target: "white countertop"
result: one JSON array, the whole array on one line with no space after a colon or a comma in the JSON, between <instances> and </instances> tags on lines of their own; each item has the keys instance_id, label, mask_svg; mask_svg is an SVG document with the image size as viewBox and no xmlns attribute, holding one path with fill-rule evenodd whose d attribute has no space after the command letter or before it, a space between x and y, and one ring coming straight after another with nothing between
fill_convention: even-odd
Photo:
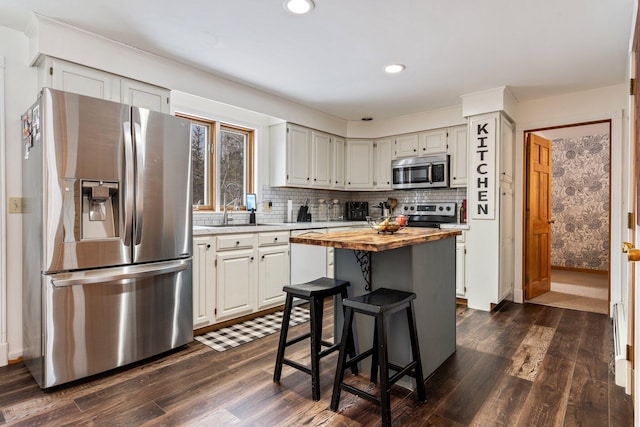
<instances>
[{"instance_id":1,"label":"white countertop","mask_svg":"<svg viewBox=\"0 0 640 427\"><path fill-rule=\"evenodd\" d=\"M440 225L440 229L447 230L469 230L470 228L468 224L458 223L454 224L442 224Z\"/></svg>"},{"instance_id":2,"label":"white countertop","mask_svg":"<svg viewBox=\"0 0 640 427\"><path fill-rule=\"evenodd\" d=\"M310 229L319 228L345 227L356 226L367 227L366 221L323 221L319 222L307 222L285 223L274 223L253 225L249 224L237 224L204 226L198 225L193 226L193 236L202 235L244 233L266 232L271 231Z\"/></svg>"}]
</instances>

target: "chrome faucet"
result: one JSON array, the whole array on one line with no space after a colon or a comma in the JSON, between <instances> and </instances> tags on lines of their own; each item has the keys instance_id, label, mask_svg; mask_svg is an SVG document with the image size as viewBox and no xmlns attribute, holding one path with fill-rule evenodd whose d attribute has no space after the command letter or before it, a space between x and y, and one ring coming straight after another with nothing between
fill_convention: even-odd
<instances>
[{"instance_id":1,"label":"chrome faucet","mask_svg":"<svg viewBox=\"0 0 640 427\"><path fill-rule=\"evenodd\" d=\"M234 205L237 200L237 197L228 203L227 204L226 198L227 192L230 187L237 187L235 188L240 189L239 185L233 182L229 182L225 187L225 189L223 192L223 213L222 224L227 225L231 220L232 222L233 218L229 218L227 209L228 205L229 204L234 203Z\"/></svg>"}]
</instances>

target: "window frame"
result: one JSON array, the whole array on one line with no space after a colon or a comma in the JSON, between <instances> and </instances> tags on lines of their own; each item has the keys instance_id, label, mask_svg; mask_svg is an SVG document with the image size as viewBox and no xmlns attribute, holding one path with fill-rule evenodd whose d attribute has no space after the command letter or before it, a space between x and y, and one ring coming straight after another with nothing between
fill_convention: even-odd
<instances>
[{"instance_id":1,"label":"window frame","mask_svg":"<svg viewBox=\"0 0 640 427\"><path fill-rule=\"evenodd\" d=\"M255 129L223 122L202 117L176 112L176 116L184 118L194 123L203 125L209 127L209 138L206 151L205 160L208 164L209 176L207 177L209 188L209 193L210 203L206 205L192 205L193 211L220 212L224 211L221 198L222 192L219 188L220 184L218 175L219 171L219 159L217 154L221 152L220 148L222 139L221 134L223 130L234 132L242 133L246 135L245 159L244 166L245 181L243 197L248 193L254 193L255 137ZM240 210L246 210L244 199ZM192 134L190 131L190 139Z\"/></svg>"}]
</instances>

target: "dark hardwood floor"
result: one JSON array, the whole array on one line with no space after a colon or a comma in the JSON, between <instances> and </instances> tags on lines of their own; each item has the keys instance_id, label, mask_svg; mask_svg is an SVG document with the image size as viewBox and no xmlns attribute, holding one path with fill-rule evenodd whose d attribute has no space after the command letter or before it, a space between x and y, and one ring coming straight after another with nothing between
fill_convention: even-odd
<instances>
[{"instance_id":1,"label":"dark hardwood floor","mask_svg":"<svg viewBox=\"0 0 640 427\"><path fill-rule=\"evenodd\" d=\"M615 385L612 367L612 327L610 319L604 315L536 305L507 304L489 314L461 307L457 311L457 351L426 382L428 401L423 404L416 403L415 394L399 387L393 392L392 411L394 426L633 426L632 399ZM0 425L88 425L123 426L144 425L257 426L373 426L380 424L378 408L372 404L343 392L338 414L329 409L336 353L322 360L322 398L318 403L311 400L310 376L284 366L281 384L273 384L272 379L278 333L225 352L219 353L197 342L147 362L48 391L41 391L22 363L0 368ZM303 361L308 362L307 342L289 348ZM373 387L363 375L352 379L365 387ZM325 336L331 336L331 323L325 324ZM304 330L308 325L292 327L291 332Z\"/></svg>"}]
</instances>

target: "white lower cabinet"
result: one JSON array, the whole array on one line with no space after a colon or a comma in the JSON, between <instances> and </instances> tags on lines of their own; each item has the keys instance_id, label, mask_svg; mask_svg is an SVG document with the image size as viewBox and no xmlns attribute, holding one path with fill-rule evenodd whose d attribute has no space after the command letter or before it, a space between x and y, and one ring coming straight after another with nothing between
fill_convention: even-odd
<instances>
[{"instance_id":1,"label":"white lower cabinet","mask_svg":"<svg viewBox=\"0 0 640 427\"><path fill-rule=\"evenodd\" d=\"M462 234L456 237L456 296L462 298L466 297L466 232L462 230Z\"/></svg>"},{"instance_id":2,"label":"white lower cabinet","mask_svg":"<svg viewBox=\"0 0 640 427\"><path fill-rule=\"evenodd\" d=\"M258 253L259 257L258 266L258 309L260 310L283 304L285 301L285 294L282 287L290 283L290 255L288 239L289 231L284 232L270 232L260 233Z\"/></svg>"},{"instance_id":3,"label":"white lower cabinet","mask_svg":"<svg viewBox=\"0 0 640 427\"><path fill-rule=\"evenodd\" d=\"M225 251L216 253L216 321L222 321L252 313L256 309L257 265L255 250L251 249Z\"/></svg>"},{"instance_id":4,"label":"white lower cabinet","mask_svg":"<svg viewBox=\"0 0 640 427\"><path fill-rule=\"evenodd\" d=\"M215 237L211 236L197 236L193 238L193 268L192 272L193 282L193 317L194 329L210 325L215 322L215 314L214 310L215 304Z\"/></svg>"},{"instance_id":5,"label":"white lower cabinet","mask_svg":"<svg viewBox=\"0 0 640 427\"><path fill-rule=\"evenodd\" d=\"M213 236L195 236L193 240L193 307L194 329L200 328L246 315L265 309L284 304L285 298L283 286L290 283L290 269L289 230L258 233L224 234Z\"/></svg>"}]
</instances>

